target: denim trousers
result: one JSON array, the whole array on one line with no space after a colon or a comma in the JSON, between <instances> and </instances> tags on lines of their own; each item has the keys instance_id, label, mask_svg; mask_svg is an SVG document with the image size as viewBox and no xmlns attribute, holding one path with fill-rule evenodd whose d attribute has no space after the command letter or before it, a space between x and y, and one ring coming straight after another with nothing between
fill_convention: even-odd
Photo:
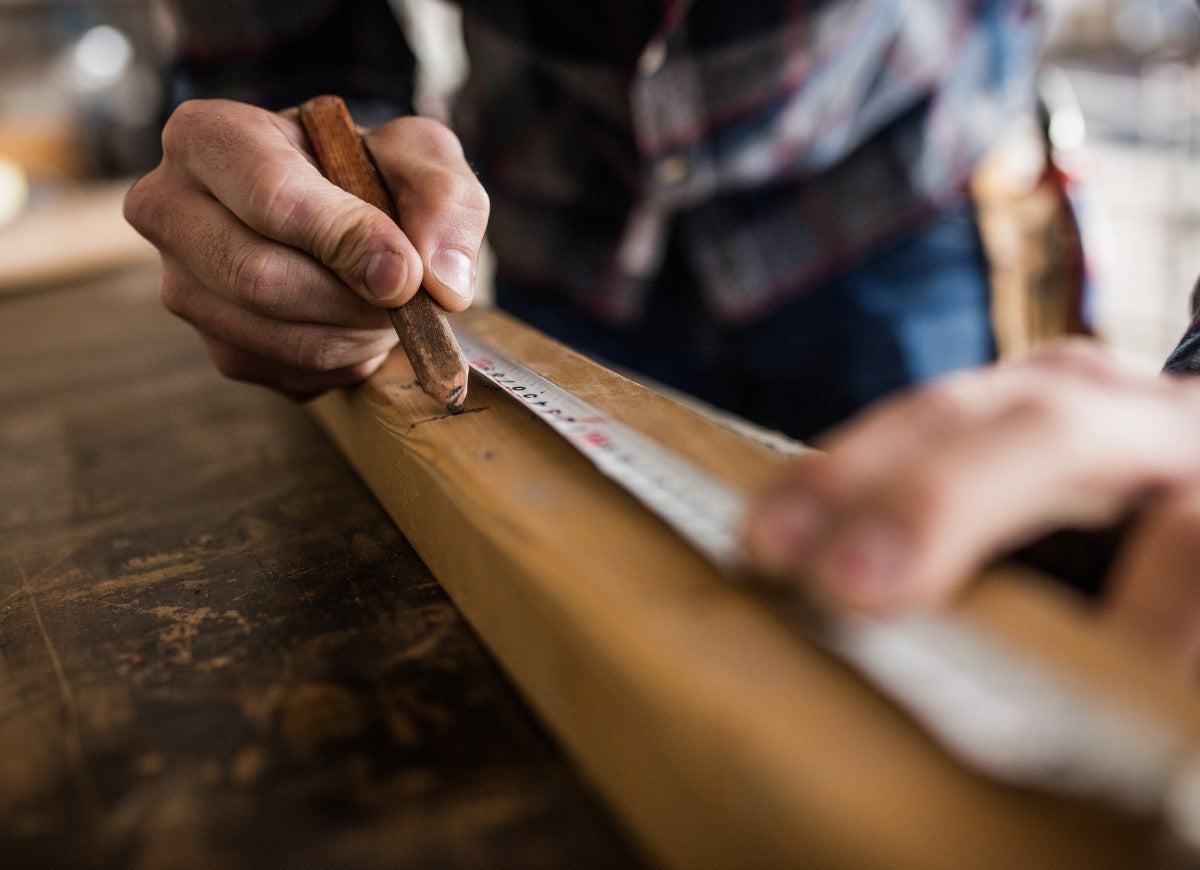
<instances>
[{"instance_id":1,"label":"denim trousers","mask_svg":"<svg viewBox=\"0 0 1200 870\"><path fill-rule=\"evenodd\" d=\"M708 311L674 245L643 314L636 322L616 325L590 318L562 297L497 274L495 299L500 307L585 354L662 383L769 428L806 440L842 421L868 403L898 389L959 369L985 364L995 358L987 264L973 209L965 206L943 214L905 238L892 242L834 277L808 289L751 322L733 325L721 322Z\"/></svg>"}]
</instances>

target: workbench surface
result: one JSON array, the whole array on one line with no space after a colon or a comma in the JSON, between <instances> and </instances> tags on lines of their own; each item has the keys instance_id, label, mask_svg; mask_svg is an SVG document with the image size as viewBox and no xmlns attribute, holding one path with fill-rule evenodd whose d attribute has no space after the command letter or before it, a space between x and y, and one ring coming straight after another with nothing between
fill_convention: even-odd
<instances>
[{"instance_id":1,"label":"workbench surface","mask_svg":"<svg viewBox=\"0 0 1200 870\"><path fill-rule=\"evenodd\" d=\"M643 861L524 706L398 530L301 408L264 390L230 383L215 373L195 333L163 311L156 296L157 270L143 267L83 284L0 298L0 854L10 867L631 867Z\"/></svg>"}]
</instances>

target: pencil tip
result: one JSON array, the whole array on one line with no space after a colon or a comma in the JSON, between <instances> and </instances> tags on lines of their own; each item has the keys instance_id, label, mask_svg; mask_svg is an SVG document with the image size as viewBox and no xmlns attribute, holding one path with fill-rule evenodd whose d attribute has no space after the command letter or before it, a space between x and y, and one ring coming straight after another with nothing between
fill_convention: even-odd
<instances>
[{"instance_id":1,"label":"pencil tip","mask_svg":"<svg viewBox=\"0 0 1200 870\"><path fill-rule=\"evenodd\" d=\"M462 413L465 407L466 393L465 384L459 384L452 388L446 402L446 407L449 413L454 414Z\"/></svg>"}]
</instances>

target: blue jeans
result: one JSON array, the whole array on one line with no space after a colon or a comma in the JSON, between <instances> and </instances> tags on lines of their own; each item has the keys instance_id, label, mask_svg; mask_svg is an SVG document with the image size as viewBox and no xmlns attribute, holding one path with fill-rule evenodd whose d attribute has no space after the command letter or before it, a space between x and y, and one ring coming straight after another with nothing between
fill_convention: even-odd
<instances>
[{"instance_id":1,"label":"blue jeans","mask_svg":"<svg viewBox=\"0 0 1200 870\"><path fill-rule=\"evenodd\" d=\"M765 426L806 440L889 392L958 369L979 365L995 359L987 266L973 210L965 207L944 214L908 237L891 244L832 279L799 295L755 322L733 326L717 321L703 305L677 252L672 251L644 315L635 324L614 325L588 318L564 299L497 275L497 304L523 320L584 353L645 375Z\"/></svg>"}]
</instances>

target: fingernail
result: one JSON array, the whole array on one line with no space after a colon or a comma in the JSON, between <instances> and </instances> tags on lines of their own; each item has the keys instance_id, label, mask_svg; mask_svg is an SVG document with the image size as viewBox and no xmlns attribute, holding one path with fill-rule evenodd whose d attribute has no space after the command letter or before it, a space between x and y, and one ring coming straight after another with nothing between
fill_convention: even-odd
<instances>
[{"instance_id":1,"label":"fingernail","mask_svg":"<svg viewBox=\"0 0 1200 870\"><path fill-rule=\"evenodd\" d=\"M815 537L821 521L821 513L815 504L804 499L791 497L773 499L763 504L747 529L746 546L751 556L763 570L777 574L788 573L808 549Z\"/></svg>"},{"instance_id":2,"label":"fingernail","mask_svg":"<svg viewBox=\"0 0 1200 870\"><path fill-rule=\"evenodd\" d=\"M470 299L472 295L472 261L466 254L459 250L451 248L444 248L437 251L429 262L435 278L463 299Z\"/></svg>"},{"instance_id":3,"label":"fingernail","mask_svg":"<svg viewBox=\"0 0 1200 870\"><path fill-rule=\"evenodd\" d=\"M834 537L824 558L821 573L827 589L832 595L846 602L861 605L878 604L896 595L903 580L902 572L905 565L906 549L901 534L892 525L878 520L860 520Z\"/></svg>"},{"instance_id":4,"label":"fingernail","mask_svg":"<svg viewBox=\"0 0 1200 870\"><path fill-rule=\"evenodd\" d=\"M385 303L394 300L404 291L407 281L408 266L404 257L392 251L383 251L372 256L368 263L364 276L366 288L378 301Z\"/></svg>"}]
</instances>

